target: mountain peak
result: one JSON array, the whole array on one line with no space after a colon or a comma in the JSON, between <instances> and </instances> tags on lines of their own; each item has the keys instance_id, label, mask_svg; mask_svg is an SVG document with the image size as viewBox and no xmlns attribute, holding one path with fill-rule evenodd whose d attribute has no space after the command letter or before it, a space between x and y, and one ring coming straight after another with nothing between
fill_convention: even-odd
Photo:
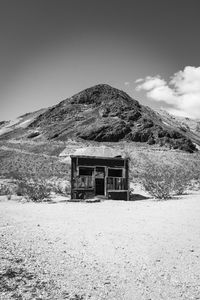
<instances>
[{"instance_id":1,"label":"mountain peak","mask_svg":"<svg viewBox=\"0 0 200 300\"><path fill-rule=\"evenodd\" d=\"M0 139L9 138L16 135L25 138L56 140L60 140L65 141L70 138L89 140L100 142L117 142L123 140L134 142L145 142L149 144L157 144L187 151L194 152L196 148L192 141L196 144L200 144L200 140L198 136L193 134L185 127L181 126L165 118L151 109L142 105L137 101L132 98L126 93L107 84L98 84L82 91L37 115L30 124L30 116L27 116L29 125L25 128L2 135Z\"/></svg>"},{"instance_id":2,"label":"mountain peak","mask_svg":"<svg viewBox=\"0 0 200 300\"><path fill-rule=\"evenodd\" d=\"M94 103L99 104L105 101L108 101L112 99L119 100L119 99L123 99L128 101L133 100L130 96L123 91L113 87L107 84L100 84L93 86L86 89L76 94L69 99L72 100L72 103L86 104L90 104Z\"/></svg>"},{"instance_id":3,"label":"mountain peak","mask_svg":"<svg viewBox=\"0 0 200 300\"><path fill-rule=\"evenodd\" d=\"M121 91L118 89L107 84L101 83L96 85L95 85L83 90L84 91L82 91L79 93L93 91L105 92L109 93L114 91L115 92L121 92L125 93L122 91Z\"/></svg>"}]
</instances>

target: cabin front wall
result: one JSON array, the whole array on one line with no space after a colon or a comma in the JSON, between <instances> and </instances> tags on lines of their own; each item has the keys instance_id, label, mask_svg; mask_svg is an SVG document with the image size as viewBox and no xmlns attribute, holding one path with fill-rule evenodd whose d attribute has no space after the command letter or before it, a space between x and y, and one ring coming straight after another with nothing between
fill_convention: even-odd
<instances>
[{"instance_id":1,"label":"cabin front wall","mask_svg":"<svg viewBox=\"0 0 200 300\"><path fill-rule=\"evenodd\" d=\"M128 176L128 159L106 159L94 158L76 157L72 157L71 172L71 199L84 199L91 198L97 195L102 196L108 199L124 200L128 200L129 191Z\"/></svg>"}]
</instances>

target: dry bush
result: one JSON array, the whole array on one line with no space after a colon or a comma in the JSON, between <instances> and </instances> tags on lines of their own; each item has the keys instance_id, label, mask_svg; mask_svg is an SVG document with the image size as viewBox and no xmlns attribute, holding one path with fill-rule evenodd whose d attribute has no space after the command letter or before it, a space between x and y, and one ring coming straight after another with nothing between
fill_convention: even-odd
<instances>
[{"instance_id":1,"label":"dry bush","mask_svg":"<svg viewBox=\"0 0 200 300\"><path fill-rule=\"evenodd\" d=\"M10 190L9 190L8 186L2 183L0 183L0 195L3 196L1 195L6 195L10 194Z\"/></svg>"},{"instance_id":2,"label":"dry bush","mask_svg":"<svg viewBox=\"0 0 200 300\"><path fill-rule=\"evenodd\" d=\"M187 189L192 178L192 173L188 170L184 169L179 166L172 166L168 164L162 163L164 164L156 164L148 163L142 175L142 183L146 191L148 191L150 195L158 199L170 199L174 195L180 195L184 193Z\"/></svg>"},{"instance_id":3,"label":"dry bush","mask_svg":"<svg viewBox=\"0 0 200 300\"><path fill-rule=\"evenodd\" d=\"M16 194L19 196L25 196L26 199L35 202L40 202L46 200L48 200L50 196L51 190L49 186L46 182L46 181L41 179L37 179L33 177L34 178L32 178L28 180L23 179L18 181L17 184Z\"/></svg>"},{"instance_id":4,"label":"dry bush","mask_svg":"<svg viewBox=\"0 0 200 300\"><path fill-rule=\"evenodd\" d=\"M199 179L194 179L194 178L190 181L189 188L190 190L199 191L200 189L200 176Z\"/></svg>"},{"instance_id":5,"label":"dry bush","mask_svg":"<svg viewBox=\"0 0 200 300\"><path fill-rule=\"evenodd\" d=\"M182 195L188 188L189 187L194 175L190 169L188 169L178 166L174 166L176 167L171 168L172 176L172 186L173 192L177 195Z\"/></svg>"},{"instance_id":6,"label":"dry bush","mask_svg":"<svg viewBox=\"0 0 200 300\"><path fill-rule=\"evenodd\" d=\"M172 181L171 172L169 172L169 169L164 166L158 166L149 164L143 173L142 183L146 191L152 196L158 199L167 199L171 198L172 194Z\"/></svg>"},{"instance_id":7,"label":"dry bush","mask_svg":"<svg viewBox=\"0 0 200 300\"><path fill-rule=\"evenodd\" d=\"M64 185L64 186L58 183L58 184L53 185L53 190L55 193L56 194L62 195L63 196L67 196L71 193L71 189L70 189L69 185Z\"/></svg>"},{"instance_id":8,"label":"dry bush","mask_svg":"<svg viewBox=\"0 0 200 300\"><path fill-rule=\"evenodd\" d=\"M0 183L0 196L7 196L8 200L12 199L11 198L12 192L11 188L7 185L3 183Z\"/></svg>"},{"instance_id":9,"label":"dry bush","mask_svg":"<svg viewBox=\"0 0 200 300\"><path fill-rule=\"evenodd\" d=\"M179 179L184 181L184 185L181 185L184 187L188 181L192 180L193 178L194 184L190 185L190 189L194 186L196 190L198 187L198 181L200 184L200 151L192 154L184 152L178 151L172 151L166 150L162 148L156 147L144 146L127 143L121 147L125 155L130 158L129 163L130 171L129 173L130 181L134 183L142 183L143 181L144 173L148 173L148 168L149 164L156 166L160 166L165 165L169 166L172 174L176 172L176 180L174 180L174 188L179 194L179 188L182 194L181 187L178 183ZM162 170L159 171L162 173Z\"/></svg>"},{"instance_id":10,"label":"dry bush","mask_svg":"<svg viewBox=\"0 0 200 300\"><path fill-rule=\"evenodd\" d=\"M71 192L71 188L70 181L66 179L63 179L65 180L55 177L53 177L46 181L49 186L49 187L53 193L64 196L68 196Z\"/></svg>"}]
</instances>

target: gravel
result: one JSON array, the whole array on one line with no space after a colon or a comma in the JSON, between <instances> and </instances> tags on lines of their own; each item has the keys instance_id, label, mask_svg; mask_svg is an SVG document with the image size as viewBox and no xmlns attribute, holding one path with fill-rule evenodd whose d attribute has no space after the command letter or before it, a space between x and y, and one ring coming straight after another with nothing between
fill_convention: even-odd
<instances>
[{"instance_id":1,"label":"gravel","mask_svg":"<svg viewBox=\"0 0 200 300\"><path fill-rule=\"evenodd\" d=\"M131 202L115 201L107 201L99 203L63 203L49 204L21 203L13 201L0 201L0 300L15 299L38 299L102 300L123 300L200 299L200 195L198 194L188 195L173 200L165 201L144 200Z\"/></svg>"}]
</instances>

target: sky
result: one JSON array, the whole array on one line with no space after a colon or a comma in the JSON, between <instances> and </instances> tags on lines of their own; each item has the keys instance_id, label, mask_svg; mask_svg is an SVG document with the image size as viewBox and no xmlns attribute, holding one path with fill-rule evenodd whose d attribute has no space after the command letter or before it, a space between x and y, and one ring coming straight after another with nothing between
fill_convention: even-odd
<instances>
[{"instance_id":1,"label":"sky","mask_svg":"<svg viewBox=\"0 0 200 300\"><path fill-rule=\"evenodd\" d=\"M200 0L79 0L0 0L0 120L9 120L25 113L54 105L80 91L96 84L105 83L123 90L142 104L155 108L163 108L174 114L196 118L200 118L200 39L199 35L200 23L199 13L200 9Z\"/></svg>"}]
</instances>

